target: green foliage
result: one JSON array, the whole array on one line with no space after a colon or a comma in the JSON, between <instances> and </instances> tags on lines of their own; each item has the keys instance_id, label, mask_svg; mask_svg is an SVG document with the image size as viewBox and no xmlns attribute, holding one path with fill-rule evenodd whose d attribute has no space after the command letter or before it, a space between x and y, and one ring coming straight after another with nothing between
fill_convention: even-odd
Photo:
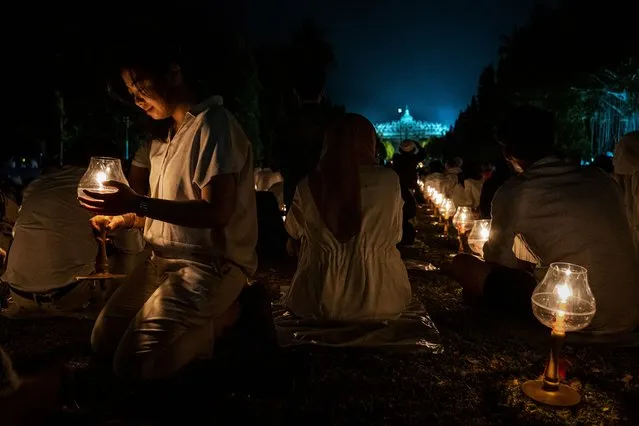
<instances>
[{"instance_id":1,"label":"green foliage","mask_svg":"<svg viewBox=\"0 0 639 426\"><path fill-rule=\"evenodd\" d=\"M427 145L432 142L435 138L431 136L431 137L426 138L422 139L418 142L420 147L422 148L426 148Z\"/></svg>"},{"instance_id":2,"label":"green foliage","mask_svg":"<svg viewBox=\"0 0 639 426\"><path fill-rule=\"evenodd\" d=\"M120 45L144 49L149 40L147 30L136 32L139 22L158 23L174 22L171 34L189 34L188 37L171 37L159 41L165 44L168 52L172 41L179 45L182 56L195 62L194 67L198 69L198 95L221 94L227 107L235 114L253 144L256 160L262 155L259 124L260 112L259 97L260 87L256 65L250 47L231 31L223 30L211 24L212 16L209 6L197 7L184 12L188 19L171 11L171 20L159 13L150 15L148 10L136 11L132 4L125 14L117 13L117 21L122 28L105 28L93 20L80 20L60 11L54 20L53 16L45 18L42 26L33 23L32 31L42 31L43 36L33 34L33 42L26 40L4 52L12 59L11 75L12 86L8 94L16 110L31 111L27 114L19 114L12 126L12 139L19 141L21 146L34 146L37 153L44 144L48 158L59 154L61 139L68 146L79 140L114 140L124 155L127 116L132 119L129 135L130 146L136 146L143 133L140 123L142 115L137 109L123 105L109 97L106 84L108 73L112 68L110 52L117 51ZM188 28L180 28L180 22L188 22ZM136 13L144 13L144 19L140 19Z\"/></svg>"},{"instance_id":3,"label":"green foliage","mask_svg":"<svg viewBox=\"0 0 639 426\"><path fill-rule=\"evenodd\" d=\"M382 140L382 144L384 145L386 152L386 158L384 159L388 160L392 159L396 151L395 147L390 140Z\"/></svg>"},{"instance_id":4,"label":"green foliage","mask_svg":"<svg viewBox=\"0 0 639 426\"><path fill-rule=\"evenodd\" d=\"M451 143L446 149L464 157L477 160L490 160L498 151L493 135L493 129L503 112L512 106L525 103L536 105L554 112L557 120L558 143L564 151L582 158L591 158L596 137L609 137L613 135L592 135L590 129L597 112L607 109L617 115L606 119L620 121L639 108L638 98L639 88L639 50L636 45L636 26L630 13L619 13L628 7L622 0L610 0L603 8L601 4L564 0L554 9L543 5L536 8L528 24L502 39L497 69L486 67L480 76L477 92L466 109L459 115L451 135ZM626 91L627 100L610 108L609 93Z\"/></svg>"}]
</instances>

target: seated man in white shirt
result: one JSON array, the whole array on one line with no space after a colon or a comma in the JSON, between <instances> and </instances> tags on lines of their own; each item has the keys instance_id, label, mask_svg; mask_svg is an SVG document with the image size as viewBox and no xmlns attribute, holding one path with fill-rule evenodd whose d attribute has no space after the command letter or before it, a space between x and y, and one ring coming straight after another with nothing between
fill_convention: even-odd
<instances>
[{"instance_id":1,"label":"seated man in white shirt","mask_svg":"<svg viewBox=\"0 0 639 426\"><path fill-rule=\"evenodd\" d=\"M65 153L65 167L54 166L47 169L25 189L21 206L13 231L14 236L7 258L6 270L1 279L10 286L10 295L13 302L2 314L8 317L66 315L97 315L99 306L106 293L92 281L76 281L74 277L88 275L94 270L98 246L94 233L88 222L92 215L81 207L77 199L77 185L85 172L90 158L92 148L78 140L71 150ZM118 246L128 251L135 251L135 234L132 242L122 234L118 236ZM104 143L95 147L94 155L109 154L108 144Z\"/></svg>"},{"instance_id":2,"label":"seated man in white shirt","mask_svg":"<svg viewBox=\"0 0 639 426\"><path fill-rule=\"evenodd\" d=\"M533 273L537 268L537 280L543 275L543 268L554 262L570 262L587 268L589 283L596 300L597 314L583 334L603 340L612 341L639 326L639 262L634 251L631 233L619 188L610 176L595 167L583 168L563 161L554 155L554 122L551 114L531 107L521 107L510 114L500 127L497 136L506 158L519 174L505 183L495 195L492 206L492 226L490 239L484 247L485 262L473 256L459 255L454 259L453 272L467 294L482 295L487 302L499 305L502 310L531 315L530 297L537 282Z\"/></svg>"}]
</instances>

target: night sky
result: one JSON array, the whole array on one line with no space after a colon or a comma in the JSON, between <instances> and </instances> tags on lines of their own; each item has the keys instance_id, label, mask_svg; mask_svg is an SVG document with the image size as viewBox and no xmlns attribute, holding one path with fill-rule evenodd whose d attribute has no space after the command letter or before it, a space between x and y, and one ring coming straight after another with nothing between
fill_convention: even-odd
<instances>
[{"instance_id":1,"label":"night sky","mask_svg":"<svg viewBox=\"0 0 639 426\"><path fill-rule=\"evenodd\" d=\"M331 74L328 89L333 102L345 104L348 110L364 114L373 121L397 118L397 109L407 104L415 118L452 124L460 110L465 107L476 88L477 80L482 69L489 63L496 60L500 34L510 34L515 26L525 23L537 0L375 0L343 1L247 0L248 19L246 23L254 44L285 39L291 28L307 17L313 18L326 32L326 36L335 46L337 63Z\"/></svg>"}]
</instances>

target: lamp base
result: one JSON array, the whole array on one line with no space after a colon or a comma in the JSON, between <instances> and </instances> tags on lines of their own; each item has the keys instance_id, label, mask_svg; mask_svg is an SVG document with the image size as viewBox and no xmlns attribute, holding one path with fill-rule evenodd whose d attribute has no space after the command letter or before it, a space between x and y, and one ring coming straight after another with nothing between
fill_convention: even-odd
<instances>
[{"instance_id":1,"label":"lamp base","mask_svg":"<svg viewBox=\"0 0 639 426\"><path fill-rule=\"evenodd\" d=\"M124 274L114 274L106 272L102 272L100 273L94 273L84 276L77 276L73 278L77 281L86 280L100 280L117 279L121 279L126 277L126 275Z\"/></svg>"},{"instance_id":2,"label":"lamp base","mask_svg":"<svg viewBox=\"0 0 639 426\"><path fill-rule=\"evenodd\" d=\"M525 395L538 402L552 406L563 407L568 407L573 406L579 403L581 399L581 395L576 390L569 386L564 384L559 384L559 388L555 391L549 391L544 388L543 380L529 380L522 385L522 390Z\"/></svg>"}]
</instances>

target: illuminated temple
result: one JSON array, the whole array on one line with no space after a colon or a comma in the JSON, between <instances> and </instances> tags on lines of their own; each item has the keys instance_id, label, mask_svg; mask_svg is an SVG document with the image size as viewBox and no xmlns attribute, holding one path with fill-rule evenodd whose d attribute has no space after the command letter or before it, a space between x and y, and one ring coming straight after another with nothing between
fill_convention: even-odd
<instances>
[{"instance_id":1,"label":"illuminated temple","mask_svg":"<svg viewBox=\"0 0 639 426\"><path fill-rule=\"evenodd\" d=\"M408 107L406 107L403 114L399 120L395 121L375 124L376 130L383 140L389 140L395 144L397 144L406 139L421 140L433 136L440 136L444 134L449 130L448 127L441 123L421 121L415 120L410 113ZM398 111L401 113L401 109Z\"/></svg>"}]
</instances>

